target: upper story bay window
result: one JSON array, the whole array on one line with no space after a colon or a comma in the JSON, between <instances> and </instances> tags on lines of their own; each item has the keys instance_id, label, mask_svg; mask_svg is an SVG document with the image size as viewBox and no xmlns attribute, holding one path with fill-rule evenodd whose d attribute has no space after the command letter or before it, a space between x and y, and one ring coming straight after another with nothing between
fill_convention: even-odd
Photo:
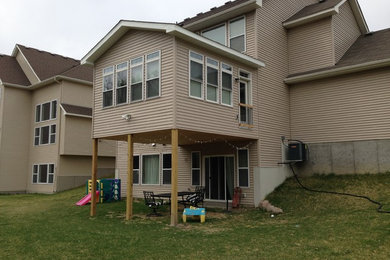
<instances>
[{"instance_id":1,"label":"upper story bay window","mask_svg":"<svg viewBox=\"0 0 390 260\"><path fill-rule=\"evenodd\" d=\"M214 102L218 102L218 95L219 79L218 74L219 76L219 62L214 60L210 58L207 58L207 92L206 99L209 101Z\"/></svg>"},{"instance_id":2,"label":"upper story bay window","mask_svg":"<svg viewBox=\"0 0 390 260\"><path fill-rule=\"evenodd\" d=\"M189 92L189 96L202 99L203 97L203 56L194 52L190 52L190 81Z\"/></svg>"},{"instance_id":3,"label":"upper story bay window","mask_svg":"<svg viewBox=\"0 0 390 260\"><path fill-rule=\"evenodd\" d=\"M114 73L114 67L113 66L103 69L103 107L108 107L113 105L113 93Z\"/></svg>"},{"instance_id":4,"label":"upper story bay window","mask_svg":"<svg viewBox=\"0 0 390 260\"><path fill-rule=\"evenodd\" d=\"M159 51L146 55L146 98L151 98L160 96L160 51Z\"/></svg>"},{"instance_id":5,"label":"upper story bay window","mask_svg":"<svg viewBox=\"0 0 390 260\"><path fill-rule=\"evenodd\" d=\"M131 65L131 92L130 101L139 101L143 99L143 57L138 57L140 58L132 59L130 63Z\"/></svg>"},{"instance_id":6,"label":"upper story bay window","mask_svg":"<svg viewBox=\"0 0 390 260\"><path fill-rule=\"evenodd\" d=\"M125 62L116 66L116 103L117 105L127 103L127 96L128 76L128 64L129 63Z\"/></svg>"},{"instance_id":7,"label":"upper story bay window","mask_svg":"<svg viewBox=\"0 0 390 260\"><path fill-rule=\"evenodd\" d=\"M223 45L226 45L226 24L222 24L214 28L203 31L202 32L202 36L219 43Z\"/></svg>"}]
</instances>

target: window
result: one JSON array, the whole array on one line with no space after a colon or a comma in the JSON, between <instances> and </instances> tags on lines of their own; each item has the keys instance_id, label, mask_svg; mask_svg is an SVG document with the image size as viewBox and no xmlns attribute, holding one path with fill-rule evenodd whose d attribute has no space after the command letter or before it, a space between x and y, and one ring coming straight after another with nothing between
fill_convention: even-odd
<instances>
[{"instance_id":1,"label":"window","mask_svg":"<svg viewBox=\"0 0 390 260\"><path fill-rule=\"evenodd\" d=\"M244 52L246 48L245 45L245 17L242 17L235 20L230 21L229 24L229 47L240 52Z\"/></svg>"},{"instance_id":2,"label":"window","mask_svg":"<svg viewBox=\"0 0 390 260\"><path fill-rule=\"evenodd\" d=\"M231 106L232 104L232 67L223 63L222 62L221 68L222 66L222 87L221 100L222 104L228 105Z\"/></svg>"},{"instance_id":3,"label":"window","mask_svg":"<svg viewBox=\"0 0 390 260\"><path fill-rule=\"evenodd\" d=\"M142 184L159 184L159 171L160 167L159 164L159 155L143 155L142 158Z\"/></svg>"},{"instance_id":4,"label":"window","mask_svg":"<svg viewBox=\"0 0 390 260\"><path fill-rule=\"evenodd\" d=\"M200 179L200 152L192 152L191 155L191 167L192 181L192 185L194 186L198 186L201 184Z\"/></svg>"},{"instance_id":5,"label":"window","mask_svg":"<svg viewBox=\"0 0 390 260\"><path fill-rule=\"evenodd\" d=\"M219 69L219 62L209 58L207 58L207 89L206 100L214 102L218 102L218 90L219 82L218 78L219 72L218 67Z\"/></svg>"},{"instance_id":6,"label":"window","mask_svg":"<svg viewBox=\"0 0 390 260\"><path fill-rule=\"evenodd\" d=\"M160 96L160 51L159 51L146 55L146 98L151 98Z\"/></svg>"},{"instance_id":7,"label":"window","mask_svg":"<svg viewBox=\"0 0 390 260\"><path fill-rule=\"evenodd\" d=\"M46 183L50 184L54 182L54 164L34 164L33 166L32 181L33 183L40 184L46 184Z\"/></svg>"},{"instance_id":8,"label":"window","mask_svg":"<svg viewBox=\"0 0 390 260\"><path fill-rule=\"evenodd\" d=\"M129 63L125 62L116 66L116 103L117 105L127 103L127 95L128 69L128 64Z\"/></svg>"},{"instance_id":9,"label":"window","mask_svg":"<svg viewBox=\"0 0 390 260\"><path fill-rule=\"evenodd\" d=\"M56 119L57 113L57 101L55 100L53 101L44 103L36 106L35 115L35 122L47 121L49 120Z\"/></svg>"},{"instance_id":10,"label":"window","mask_svg":"<svg viewBox=\"0 0 390 260\"><path fill-rule=\"evenodd\" d=\"M203 56L194 52L190 52L190 78L189 95L192 97L198 98L202 98L203 97L202 92L203 94Z\"/></svg>"},{"instance_id":11,"label":"window","mask_svg":"<svg viewBox=\"0 0 390 260\"><path fill-rule=\"evenodd\" d=\"M249 187L249 162L248 149L239 149L238 152L238 186L241 187Z\"/></svg>"},{"instance_id":12,"label":"window","mask_svg":"<svg viewBox=\"0 0 390 260\"><path fill-rule=\"evenodd\" d=\"M36 146L40 145L53 144L55 143L56 135L56 125L54 124L52 125L45 126L39 127L34 129L34 145Z\"/></svg>"},{"instance_id":13,"label":"window","mask_svg":"<svg viewBox=\"0 0 390 260\"><path fill-rule=\"evenodd\" d=\"M223 45L226 45L226 25L224 24L221 25L216 27L202 32L202 36L214 41Z\"/></svg>"},{"instance_id":14,"label":"window","mask_svg":"<svg viewBox=\"0 0 390 260\"><path fill-rule=\"evenodd\" d=\"M114 72L114 67L108 67L103 70L103 107L108 107L113 105L113 92Z\"/></svg>"},{"instance_id":15,"label":"window","mask_svg":"<svg viewBox=\"0 0 390 260\"><path fill-rule=\"evenodd\" d=\"M143 57L140 57L135 59L131 60L130 64L131 68L131 87L130 94L131 92L130 101L138 101L143 99L143 90L142 92L143 86Z\"/></svg>"},{"instance_id":16,"label":"window","mask_svg":"<svg viewBox=\"0 0 390 260\"><path fill-rule=\"evenodd\" d=\"M162 168L163 174L163 184L171 184L171 166L172 158L171 154L163 154L163 170Z\"/></svg>"},{"instance_id":17,"label":"window","mask_svg":"<svg viewBox=\"0 0 390 260\"><path fill-rule=\"evenodd\" d=\"M139 171L140 167L139 162L139 156L137 155L138 156L133 156L133 184L139 184Z\"/></svg>"},{"instance_id":18,"label":"window","mask_svg":"<svg viewBox=\"0 0 390 260\"><path fill-rule=\"evenodd\" d=\"M250 127L253 126L253 110L251 93L251 89L250 74L246 72L242 71L239 72L240 75L239 90L239 105L240 109L239 116L239 121L241 125Z\"/></svg>"}]
</instances>

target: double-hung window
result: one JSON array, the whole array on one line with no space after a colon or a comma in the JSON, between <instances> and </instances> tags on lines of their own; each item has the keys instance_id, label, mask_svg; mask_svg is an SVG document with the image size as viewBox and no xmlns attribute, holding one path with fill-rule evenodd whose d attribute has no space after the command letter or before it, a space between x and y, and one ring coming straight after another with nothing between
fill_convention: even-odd
<instances>
[{"instance_id":1,"label":"double-hung window","mask_svg":"<svg viewBox=\"0 0 390 260\"><path fill-rule=\"evenodd\" d=\"M54 182L54 164L35 164L33 165L32 182L35 184L50 184Z\"/></svg>"},{"instance_id":2,"label":"double-hung window","mask_svg":"<svg viewBox=\"0 0 390 260\"><path fill-rule=\"evenodd\" d=\"M46 121L54 119L56 119L57 113L57 102L58 101L54 100L53 101L40 104L36 106L35 115L35 122L39 122Z\"/></svg>"},{"instance_id":3,"label":"double-hung window","mask_svg":"<svg viewBox=\"0 0 390 260\"><path fill-rule=\"evenodd\" d=\"M249 187L249 153L248 149L239 149L238 152L238 186L241 187Z\"/></svg>"},{"instance_id":4,"label":"double-hung window","mask_svg":"<svg viewBox=\"0 0 390 260\"><path fill-rule=\"evenodd\" d=\"M229 22L229 47L240 52L244 52L246 50L245 35L245 17L240 17L240 18L233 20Z\"/></svg>"},{"instance_id":5,"label":"double-hung window","mask_svg":"<svg viewBox=\"0 0 390 260\"><path fill-rule=\"evenodd\" d=\"M138 57L140 58L133 59L130 61L131 73L131 87L130 94L131 92L130 99L131 102L143 100L143 57Z\"/></svg>"},{"instance_id":6,"label":"double-hung window","mask_svg":"<svg viewBox=\"0 0 390 260\"><path fill-rule=\"evenodd\" d=\"M214 102L218 102L218 96L219 76L218 78L219 72L219 62L214 60L210 58L207 58L207 90L206 99L209 101Z\"/></svg>"},{"instance_id":7,"label":"double-hung window","mask_svg":"<svg viewBox=\"0 0 390 260\"><path fill-rule=\"evenodd\" d=\"M222 81L221 100L222 104L232 106L232 86L233 82L232 77L232 67L226 64L222 63L221 67L222 69Z\"/></svg>"},{"instance_id":8,"label":"double-hung window","mask_svg":"<svg viewBox=\"0 0 390 260\"><path fill-rule=\"evenodd\" d=\"M128 76L128 64L129 63L125 62L118 65L116 65L116 104L118 105L122 104L127 103L127 96Z\"/></svg>"},{"instance_id":9,"label":"double-hung window","mask_svg":"<svg viewBox=\"0 0 390 260\"><path fill-rule=\"evenodd\" d=\"M189 96L202 99L203 97L203 56L194 52L190 52L190 81L189 92Z\"/></svg>"},{"instance_id":10,"label":"double-hung window","mask_svg":"<svg viewBox=\"0 0 390 260\"><path fill-rule=\"evenodd\" d=\"M160 51L156 51L156 52L146 55L146 98L151 98L160 96Z\"/></svg>"},{"instance_id":11,"label":"double-hung window","mask_svg":"<svg viewBox=\"0 0 390 260\"><path fill-rule=\"evenodd\" d=\"M168 154L163 154L163 167L162 171L163 175L163 184L171 184L171 164L172 157L170 153Z\"/></svg>"},{"instance_id":12,"label":"double-hung window","mask_svg":"<svg viewBox=\"0 0 390 260\"><path fill-rule=\"evenodd\" d=\"M113 93L114 73L114 67L112 66L104 69L103 70L103 107L109 107L113 105Z\"/></svg>"},{"instance_id":13,"label":"double-hung window","mask_svg":"<svg viewBox=\"0 0 390 260\"><path fill-rule=\"evenodd\" d=\"M139 174L140 164L139 157L140 156L137 155L133 156L133 184L139 184Z\"/></svg>"},{"instance_id":14,"label":"double-hung window","mask_svg":"<svg viewBox=\"0 0 390 260\"><path fill-rule=\"evenodd\" d=\"M200 167L200 152L192 152L191 155L191 167L192 181L192 185L194 186L198 186L201 184Z\"/></svg>"}]
</instances>

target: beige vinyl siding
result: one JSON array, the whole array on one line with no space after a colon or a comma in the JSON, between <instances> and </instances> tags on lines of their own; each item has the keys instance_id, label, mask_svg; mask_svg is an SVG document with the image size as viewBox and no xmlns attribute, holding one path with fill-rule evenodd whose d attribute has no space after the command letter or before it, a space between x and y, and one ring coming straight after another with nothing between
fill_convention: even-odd
<instances>
[{"instance_id":1,"label":"beige vinyl siding","mask_svg":"<svg viewBox=\"0 0 390 260\"><path fill-rule=\"evenodd\" d=\"M71 155L92 156L92 144L91 131L92 119L88 118L79 117L73 116L67 116L61 115L61 140L60 155ZM99 156L115 156L115 150L116 142L107 140L99 140Z\"/></svg>"},{"instance_id":2,"label":"beige vinyl siding","mask_svg":"<svg viewBox=\"0 0 390 260\"><path fill-rule=\"evenodd\" d=\"M332 23L332 18L326 18L319 21L293 28L288 31L288 39L289 47L288 45L289 63L289 74L293 74L322 68L335 65Z\"/></svg>"},{"instance_id":3,"label":"beige vinyl siding","mask_svg":"<svg viewBox=\"0 0 390 260\"><path fill-rule=\"evenodd\" d=\"M292 137L309 143L350 141L378 139L390 139L390 133L389 129L390 123L390 108L389 104L390 96L390 68L382 69L354 74L297 85L291 87L291 125Z\"/></svg>"},{"instance_id":4,"label":"beige vinyl siding","mask_svg":"<svg viewBox=\"0 0 390 260\"><path fill-rule=\"evenodd\" d=\"M246 54L252 57L256 57L256 44L257 46L256 39L256 23L255 25L256 12L254 11L247 14L246 15L246 50L245 54Z\"/></svg>"},{"instance_id":5,"label":"beige vinyl siding","mask_svg":"<svg viewBox=\"0 0 390 260\"><path fill-rule=\"evenodd\" d=\"M260 138L258 143L259 147L259 161L261 167L276 167L281 159L280 136L284 136L288 137L290 133L289 126L289 94L287 86L283 82L284 78L289 74L288 69L288 52L287 31L283 28L282 23L305 6L317 2L316 0L307 0L285 1L282 6L279 1L263 0L263 7L256 9L257 37L257 57L267 65L259 70L258 81L258 96L254 97L259 105L258 124Z\"/></svg>"},{"instance_id":6,"label":"beige vinyl siding","mask_svg":"<svg viewBox=\"0 0 390 260\"><path fill-rule=\"evenodd\" d=\"M93 137L97 138L111 136L152 131L166 129L171 129L173 125L173 99L174 65L174 54L173 50L174 38L162 33L142 31L129 31L115 44L95 63L94 92L94 109L93 132ZM161 50L161 97L148 100L120 106L107 108L102 108L102 72L104 68L118 64L153 52ZM125 114L130 114L132 118L130 122L123 120L121 116Z\"/></svg>"},{"instance_id":7,"label":"beige vinyl siding","mask_svg":"<svg viewBox=\"0 0 390 260\"><path fill-rule=\"evenodd\" d=\"M237 150L224 143L219 143L215 144L209 144L185 146L179 146L179 153L178 178L178 190L181 191L193 190L196 188L191 185L192 180L191 169L191 152L195 151L201 153L201 185L205 187L205 183L204 174L205 176L204 160L205 156L234 156L235 171L234 178L234 187L237 187ZM257 164L257 158L258 158L256 141L251 141L249 149L249 157L250 169L249 176L250 188L242 188L242 192L246 194L246 198L241 198L241 203L247 205L253 205L254 194L253 177L254 168ZM116 161L116 167L119 172L119 176L122 182L122 196L126 196L127 182L127 142L118 142L118 145ZM158 144L154 147L149 144L134 144L134 155L153 154L160 154L160 164L162 164L162 153L171 153L171 146L167 145L163 146ZM160 176L161 184L157 185L150 185L134 184L133 189L133 193L134 197L141 198L143 197L143 191L153 191L156 193L171 192L171 185L162 185L162 170L160 166ZM236 146L243 147L249 143L235 143ZM140 175L143 173L140 168Z\"/></svg>"},{"instance_id":8,"label":"beige vinyl siding","mask_svg":"<svg viewBox=\"0 0 390 260\"><path fill-rule=\"evenodd\" d=\"M258 109L253 109L253 118L255 127L251 129L244 129L239 127L239 122L237 116L239 113L239 95L238 91L239 87L238 82L234 80L238 75L238 70L242 69L252 74L252 97L256 97L258 89L257 87L257 71L246 67L211 53L195 47L185 42L178 40L177 45L177 63L176 61L177 77L176 104L177 108L176 115L176 124L178 129L189 130L217 134L234 136L257 139L258 135L257 127ZM231 65L233 68L233 92L232 107L214 103L189 97L189 52L190 50L221 62ZM252 98L254 108L258 106L257 100ZM205 92L205 85L203 89Z\"/></svg>"},{"instance_id":9,"label":"beige vinyl siding","mask_svg":"<svg viewBox=\"0 0 390 260\"><path fill-rule=\"evenodd\" d=\"M91 108L92 106L92 100L93 88L91 85L87 85L75 83L68 81L64 80L61 82L62 92L61 99L61 103L69 104L79 106L87 107Z\"/></svg>"},{"instance_id":10,"label":"beige vinyl siding","mask_svg":"<svg viewBox=\"0 0 390 260\"><path fill-rule=\"evenodd\" d=\"M0 132L1 136L0 151L0 192L21 192L25 191L28 179L27 171L28 169L28 152L30 145L31 135L33 134L30 130L30 125L31 119L30 115L31 107L31 93L27 91L8 87L2 88L2 97L0 106L2 106L2 123Z\"/></svg>"},{"instance_id":11,"label":"beige vinyl siding","mask_svg":"<svg viewBox=\"0 0 390 260\"><path fill-rule=\"evenodd\" d=\"M361 33L349 3L348 1L340 7L340 13L335 15L332 17L333 21L335 49L335 60L337 63L349 48L356 40L360 35Z\"/></svg>"},{"instance_id":12,"label":"beige vinyl siding","mask_svg":"<svg viewBox=\"0 0 390 260\"><path fill-rule=\"evenodd\" d=\"M32 93L31 106L29 113L30 121L31 123L29 127L29 141L27 142L29 149L29 163L27 171L27 192L50 193L55 192L56 174L59 169L58 161L59 157L60 129L61 129L60 120L60 113L59 102L61 94L61 88L60 84L54 83L41 88L37 89ZM55 164L54 184L32 184L32 168L34 164L49 164L51 163ZM56 124L56 137L55 144L51 144L34 146L34 131L36 127L48 126ZM57 99L57 115L56 119L35 123L35 109L36 105L52 101Z\"/></svg>"}]
</instances>

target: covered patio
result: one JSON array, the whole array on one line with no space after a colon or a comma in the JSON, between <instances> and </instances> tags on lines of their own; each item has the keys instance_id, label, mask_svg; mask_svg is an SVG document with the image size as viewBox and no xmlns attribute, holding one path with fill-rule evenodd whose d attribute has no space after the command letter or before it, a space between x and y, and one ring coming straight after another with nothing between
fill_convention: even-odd
<instances>
[{"instance_id":1,"label":"covered patio","mask_svg":"<svg viewBox=\"0 0 390 260\"><path fill-rule=\"evenodd\" d=\"M100 139L123 141L127 142L127 169L126 214L126 220L131 220L133 213L133 167L134 143L138 143L149 144L153 143L167 145L171 145L172 153L171 160L171 194L178 194L178 150L179 146L192 145L197 144L224 143L237 149L232 143L253 141L256 139L242 138L244 137L229 136L221 134L205 133L179 129L168 129L159 131L147 132L114 136L95 138L93 140L92 177L91 175L92 183L90 216L96 216L96 206L97 198L96 193L98 144ZM178 222L178 196L172 196L171 201L171 226L176 226Z\"/></svg>"}]
</instances>

